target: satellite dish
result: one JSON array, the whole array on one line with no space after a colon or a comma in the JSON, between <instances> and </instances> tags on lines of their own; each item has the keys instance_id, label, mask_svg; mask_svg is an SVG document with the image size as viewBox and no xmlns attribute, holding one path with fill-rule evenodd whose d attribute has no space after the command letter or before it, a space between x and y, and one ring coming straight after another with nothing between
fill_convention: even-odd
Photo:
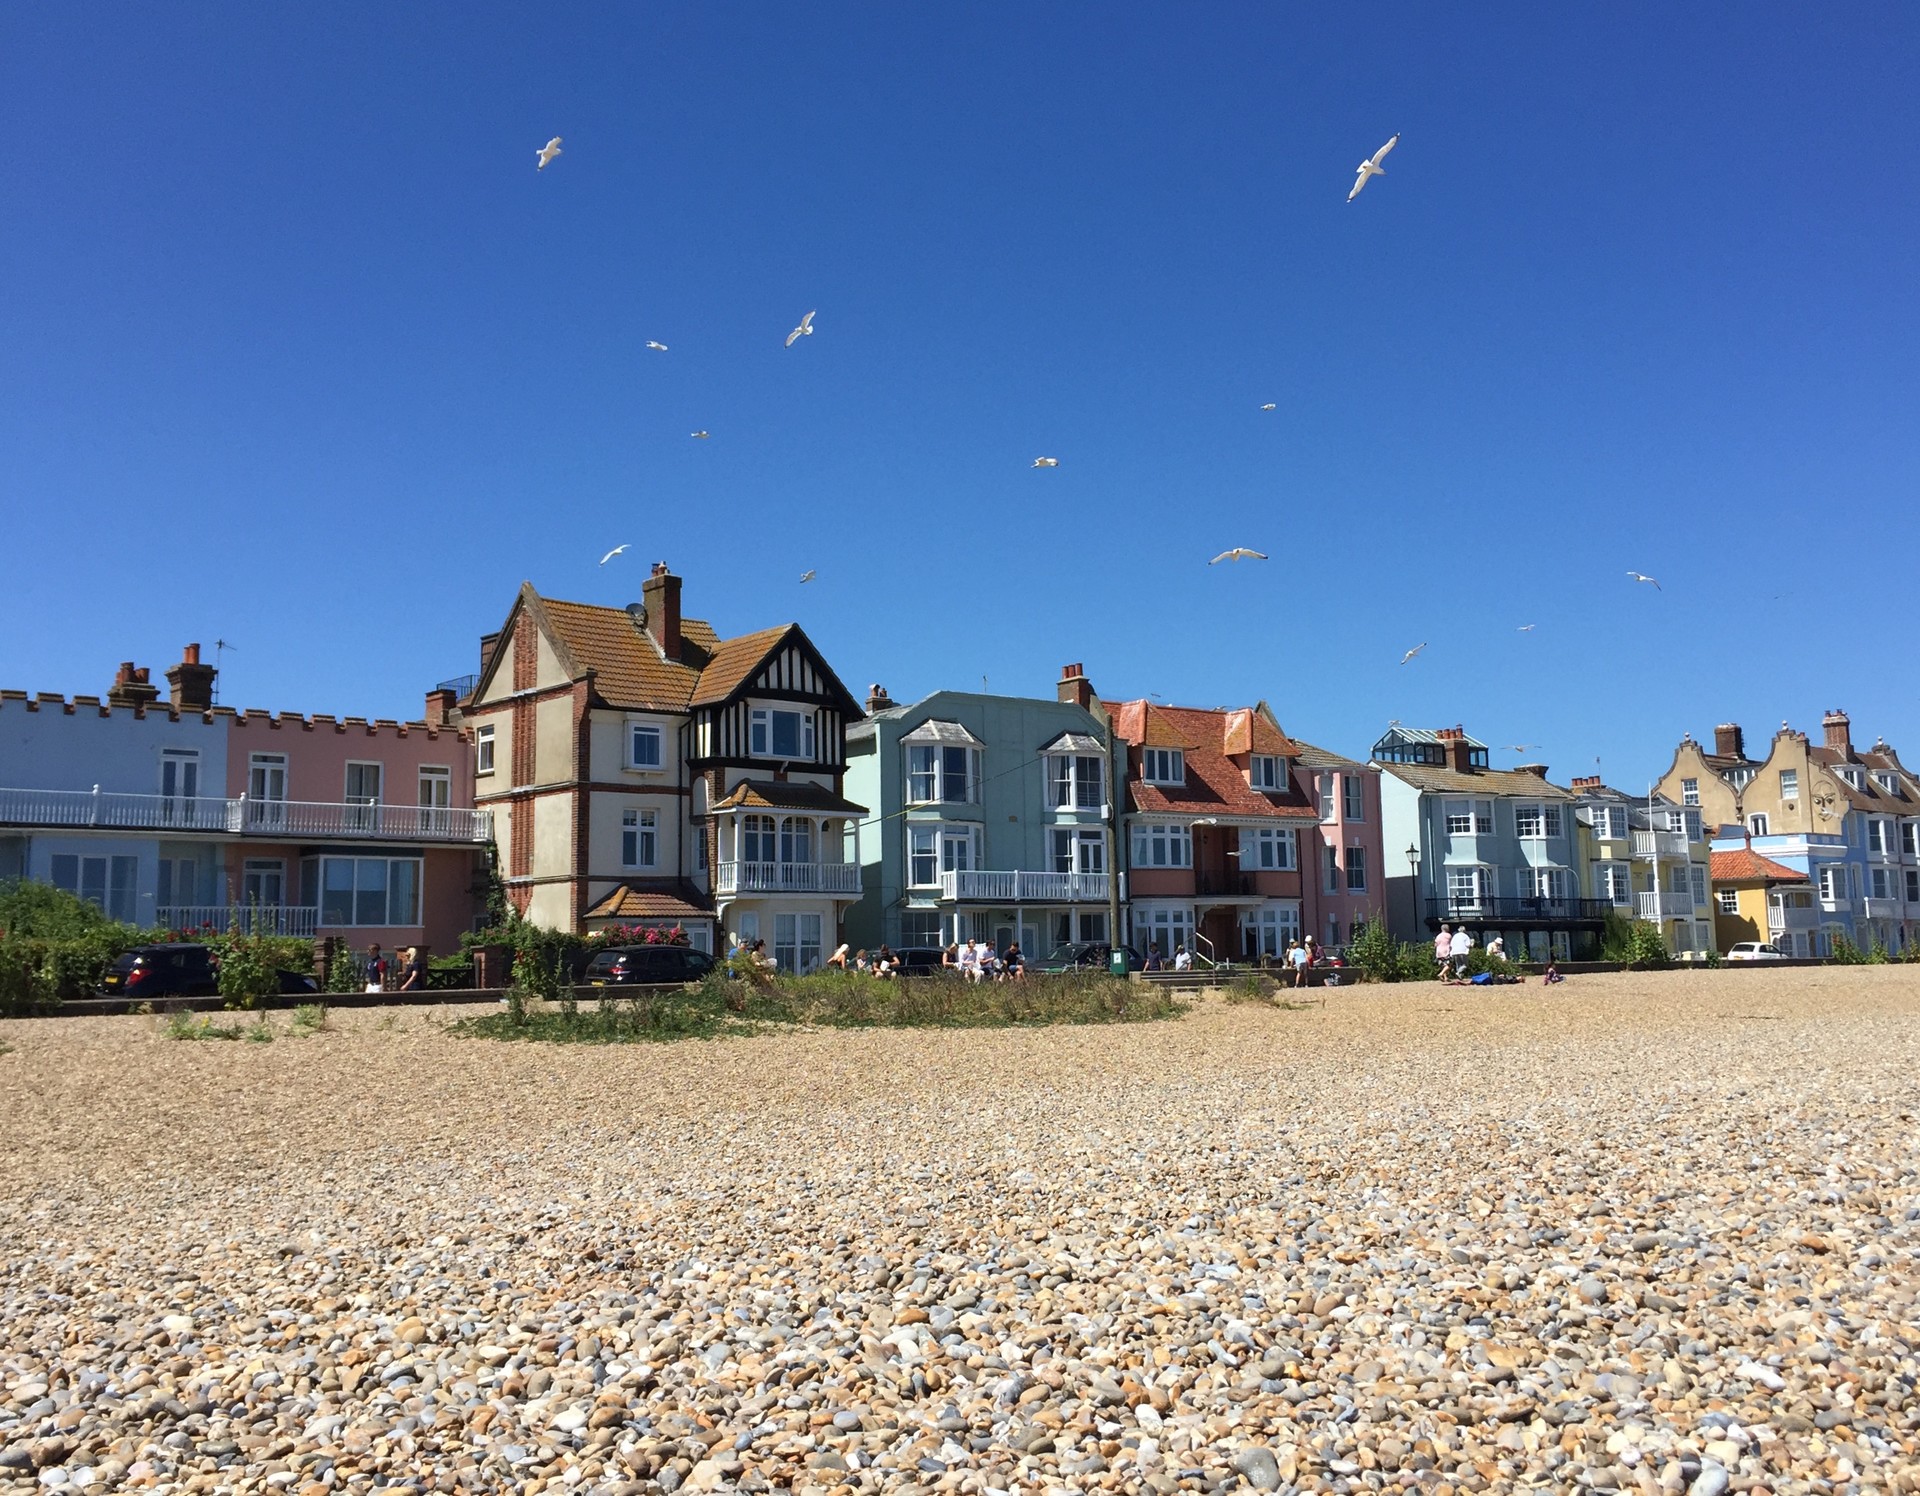
<instances>
[{"instance_id":1,"label":"satellite dish","mask_svg":"<svg viewBox=\"0 0 1920 1496\"><path fill-rule=\"evenodd\" d=\"M641 602L627 604L625 610L637 628L645 629L648 618L647 606Z\"/></svg>"}]
</instances>

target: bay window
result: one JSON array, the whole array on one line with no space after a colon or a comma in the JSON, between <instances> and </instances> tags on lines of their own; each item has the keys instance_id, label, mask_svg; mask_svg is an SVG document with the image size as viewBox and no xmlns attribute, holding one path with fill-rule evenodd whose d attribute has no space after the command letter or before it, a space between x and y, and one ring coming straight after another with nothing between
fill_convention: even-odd
<instances>
[{"instance_id":1,"label":"bay window","mask_svg":"<svg viewBox=\"0 0 1920 1496\"><path fill-rule=\"evenodd\" d=\"M815 716L809 711L768 707L755 707L750 710L749 752L755 757L812 762L816 757Z\"/></svg>"},{"instance_id":2,"label":"bay window","mask_svg":"<svg viewBox=\"0 0 1920 1496\"><path fill-rule=\"evenodd\" d=\"M1444 811L1447 834L1452 836L1489 835L1494 831L1492 800L1451 800L1445 802Z\"/></svg>"},{"instance_id":3,"label":"bay window","mask_svg":"<svg viewBox=\"0 0 1920 1496\"><path fill-rule=\"evenodd\" d=\"M981 774L980 750L961 745L945 744L914 744L908 746L908 802L916 804L947 803L977 803Z\"/></svg>"},{"instance_id":4,"label":"bay window","mask_svg":"<svg viewBox=\"0 0 1920 1496\"><path fill-rule=\"evenodd\" d=\"M1048 804L1051 809L1098 809L1104 801L1102 759L1093 755L1056 754L1048 756Z\"/></svg>"},{"instance_id":5,"label":"bay window","mask_svg":"<svg viewBox=\"0 0 1920 1496\"><path fill-rule=\"evenodd\" d=\"M738 832L738 861L745 863L772 863L777 861L775 820L772 816L754 814L741 816Z\"/></svg>"},{"instance_id":6,"label":"bay window","mask_svg":"<svg viewBox=\"0 0 1920 1496\"><path fill-rule=\"evenodd\" d=\"M908 847L908 884L912 887L936 887L939 880L939 859L938 840L940 827L936 824L910 824L907 829Z\"/></svg>"},{"instance_id":7,"label":"bay window","mask_svg":"<svg viewBox=\"0 0 1920 1496\"><path fill-rule=\"evenodd\" d=\"M1448 905L1471 908L1479 906L1490 891L1490 869L1477 866L1449 867L1446 871Z\"/></svg>"}]
</instances>

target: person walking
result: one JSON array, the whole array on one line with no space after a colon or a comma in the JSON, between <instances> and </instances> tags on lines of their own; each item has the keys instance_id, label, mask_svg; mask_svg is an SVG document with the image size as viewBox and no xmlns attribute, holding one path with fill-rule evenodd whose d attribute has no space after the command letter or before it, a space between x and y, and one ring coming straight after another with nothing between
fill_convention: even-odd
<instances>
[{"instance_id":1,"label":"person walking","mask_svg":"<svg viewBox=\"0 0 1920 1496\"><path fill-rule=\"evenodd\" d=\"M1173 969L1177 972L1183 972L1190 971L1192 967L1192 954L1183 943L1176 945L1173 961Z\"/></svg>"},{"instance_id":2,"label":"person walking","mask_svg":"<svg viewBox=\"0 0 1920 1496\"><path fill-rule=\"evenodd\" d=\"M382 954L381 946L376 942L370 945L363 966L363 973L366 992L377 993L383 990L388 965Z\"/></svg>"},{"instance_id":3,"label":"person walking","mask_svg":"<svg viewBox=\"0 0 1920 1496\"><path fill-rule=\"evenodd\" d=\"M1434 939L1433 947L1438 976L1443 979L1449 974L1451 953L1451 929L1448 923L1442 923Z\"/></svg>"},{"instance_id":4,"label":"person walking","mask_svg":"<svg viewBox=\"0 0 1920 1496\"><path fill-rule=\"evenodd\" d=\"M1309 984L1310 951L1304 942L1297 942L1290 947L1289 956L1293 971L1293 987L1304 988Z\"/></svg>"},{"instance_id":5,"label":"person walking","mask_svg":"<svg viewBox=\"0 0 1920 1496\"><path fill-rule=\"evenodd\" d=\"M1149 941L1143 963L1143 970L1147 972L1158 972L1163 969L1162 962L1158 948L1157 943Z\"/></svg>"},{"instance_id":6,"label":"person walking","mask_svg":"<svg viewBox=\"0 0 1920 1496\"><path fill-rule=\"evenodd\" d=\"M1470 954L1474 941L1463 924L1454 931L1450 943L1450 954L1453 974L1457 979L1466 975Z\"/></svg>"},{"instance_id":7,"label":"person walking","mask_svg":"<svg viewBox=\"0 0 1920 1496\"><path fill-rule=\"evenodd\" d=\"M403 968L404 978L398 990L403 991L424 991L428 985L428 967L420 947L416 946L406 949L406 962Z\"/></svg>"}]
</instances>

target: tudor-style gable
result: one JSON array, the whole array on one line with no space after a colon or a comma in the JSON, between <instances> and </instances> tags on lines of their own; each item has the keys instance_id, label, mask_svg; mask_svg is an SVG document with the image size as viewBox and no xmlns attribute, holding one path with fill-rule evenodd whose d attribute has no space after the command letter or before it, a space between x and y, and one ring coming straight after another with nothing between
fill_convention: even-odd
<instances>
[{"instance_id":1,"label":"tudor-style gable","mask_svg":"<svg viewBox=\"0 0 1920 1496\"><path fill-rule=\"evenodd\" d=\"M690 761L696 765L839 776L845 768L845 727L864 713L797 623L720 642L693 695Z\"/></svg>"}]
</instances>

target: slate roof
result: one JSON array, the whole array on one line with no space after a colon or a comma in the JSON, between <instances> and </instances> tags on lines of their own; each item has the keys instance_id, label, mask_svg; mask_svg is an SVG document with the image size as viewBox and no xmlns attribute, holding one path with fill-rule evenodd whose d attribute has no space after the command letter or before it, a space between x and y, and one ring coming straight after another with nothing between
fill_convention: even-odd
<instances>
[{"instance_id":1,"label":"slate roof","mask_svg":"<svg viewBox=\"0 0 1920 1496\"><path fill-rule=\"evenodd\" d=\"M1905 775L1898 770L1896 764L1886 762L1884 755L1849 753L1830 748L1809 746L1808 758L1829 770L1837 782L1842 794L1854 809L1875 814L1915 814L1914 801L1905 791ZM1896 791L1890 792L1874 778L1875 768L1896 773ZM1858 787L1848 784L1838 771L1848 767L1858 769L1862 780ZM1881 760L1874 764L1870 759Z\"/></svg>"},{"instance_id":2,"label":"slate roof","mask_svg":"<svg viewBox=\"0 0 1920 1496\"><path fill-rule=\"evenodd\" d=\"M1807 882L1807 875L1772 860L1754 851L1750 847L1725 851L1713 851L1710 855L1710 877L1714 883L1752 881L1785 882Z\"/></svg>"},{"instance_id":3,"label":"slate roof","mask_svg":"<svg viewBox=\"0 0 1920 1496\"><path fill-rule=\"evenodd\" d=\"M1344 770L1355 772L1366 770L1373 766L1334 753L1297 739L1292 739L1292 756L1303 768Z\"/></svg>"},{"instance_id":4,"label":"slate roof","mask_svg":"<svg viewBox=\"0 0 1920 1496\"><path fill-rule=\"evenodd\" d=\"M929 719L901 736L899 740L903 744L947 743L977 747L986 747L983 742L962 724L949 720Z\"/></svg>"},{"instance_id":5,"label":"slate roof","mask_svg":"<svg viewBox=\"0 0 1920 1496\"><path fill-rule=\"evenodd\" d=\"M868 808L849 801L825 787L804 782L746 780L737 785L727 796L715 803L715 810L750 808L809 811L816 813L848 815L865 815Z\"/></svg>"},{"instance_id":6,"label":"slate roof","mask_svg":"<svg viewBox=\"0 0 1920 1496\"><path fill-rule=\"evenodd\" d=\"M1137 752L1129 754L1128 797L1132 810L1191 816L1216 816L1318 821L1318 810L1307 805L1290 783L1283 791L1261 792L1250 787L1245 772L1228 757L1228 731L1233 712L1163 706L1145 701L1120 703L1106 703L1116 735L1135 746L1182 747L1185 753L1185 783L1177 786L1149 785L1141 779Z\"/></svg>"},{"instance_id":7,"label":"slate roof","mask_svg":"<svg viewBox=\"0 0 1920 1496\"><path fill-rule=\"evenodd\" d=\"M1376 766L1384 773L1395 776L1424 793L1487 796L1505 796L1530 799L1572 801L1580 798L1574 791L1553 784L1541 777L1515 770L1475 769L1460 771L1439 766L1381 763Z\"/></svg>"}]
</instances>

